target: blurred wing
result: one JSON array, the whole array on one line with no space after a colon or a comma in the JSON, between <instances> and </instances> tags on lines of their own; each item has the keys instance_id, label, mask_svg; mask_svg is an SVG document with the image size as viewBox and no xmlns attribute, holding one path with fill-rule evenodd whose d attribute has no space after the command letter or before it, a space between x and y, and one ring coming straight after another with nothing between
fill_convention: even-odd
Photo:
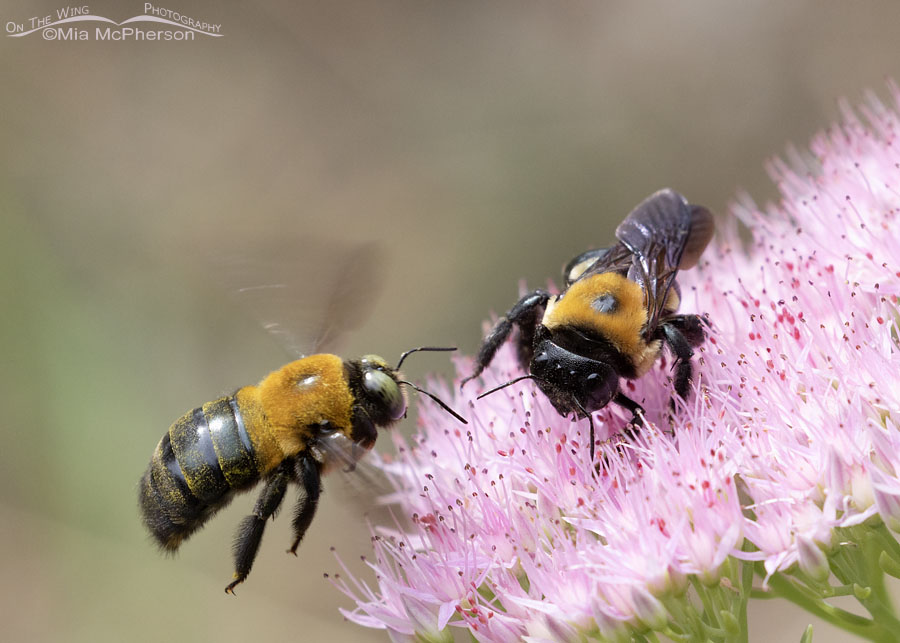
<instances>
[{"instance_id":1,"label":"blurred wing","mask_svg":"<svg viewBox=\"0 0 900 643\"><path fill-rule=\"evenodd\" d=\"M266 238L262 239L243 239L238 248L220 253L213 262L219 282L233 295L240 307L247 310L283 346L296 357L322 351L334 344L344 332L354 329L366 318L382 280L382 255L376 243L353 244L321 239Z\"/></svg>"},{"instance_id":2,"label":"blurred wing","mask_svg":"<svg viewBox=\"0 0 900 643\"><path fill-rule=\"evenodd\" d=\"M330 287L326 288L324 313L321 317L314 343L315 352L319 352L335 344L345 332L357 329L368 316L384 279L382 254L374 241L344 248L339 255L334 248L329 254L333 261L326 274L330 276Z\"/></svg>"},{"instance_id":3,"label":"blurred wing","mask_svg":"<svg viewBox=\"0 0 900 643\"><path fill-rule=\"evenodd\" d=\"M616 229L616 236L631 254L633 278L643 285L648 313L647 332L653 332L657 326L660 315L678 270L696 265L700 255L712 236L713 226L711 212L699 206L691 206L683 196L670 189L663 189L650 196L637 206Z\"/></svg>"},{"instance_id":4,"label":"blurred wing","mask_svg":"<svg viewBox=\"0 0 900 643\"><path fill-rule=\"evenodd\" d=\"M341 494L350 503L355 506L360 518L367 517L374 524L384 525L395 523L402 514L399 509L400 499L397 489L384 469L381 457L377 452L370 452L346 438L319 441L317 447L325 457L326 471L334 474L329 477L329 486L333 488L333 480L340 480ZM396 506L397 511L391 510Z\"/></svg>"}]
</instances>

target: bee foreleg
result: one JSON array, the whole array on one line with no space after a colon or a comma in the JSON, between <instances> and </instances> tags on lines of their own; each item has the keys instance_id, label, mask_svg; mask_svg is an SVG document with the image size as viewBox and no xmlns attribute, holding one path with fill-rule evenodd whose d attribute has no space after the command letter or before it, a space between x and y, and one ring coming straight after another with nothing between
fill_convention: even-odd
<instances>
[{"instance_id":1,"label":"bee foreleg","mask_svg":"<svg viewBox=\"0 0 900 643\"><path fill-rule=\"evenodd\" d=\"M580 413L589 420L589 444L590 460L593 461L595 452L595 432L592 414L586 410L576 397L572 396L572 401ZM577 413L573 415L573 419L577 419Z\"/></svg>"},{"instance_id":2,"label":"bee foreleg","mask_svg":"<svg viewBox=\"0 0 900 643\"><path fill-rule=\"evenodd\" d=\"M624 435L630 440L633 440L636 434L636 430L644 425L644 410L642 406L619 391L615 396L612 401L628 410L632 413L632 417L631 421L623 430Z\"/></svg>"},{"instance_id":3,"label":"bee foreleg","mask_svg":"<svg viewBox=\"0 0 900 643\"><path fill-rule=\"evenodd\" d=\"M321 490L321 479L319 466L312 458L302 457L296 463L294 470L294 479L300 487L300 495L292 525L294 530L295 539L288 552L296 555L296 551L310 524L315 514Z\"/></svg>"},{"instance_id":4,"label":"bee foreleg","mask_svg":"<svg viewBox=\"0 0 900 643\"><path fill-rule=\"evenodd\" d=\"M675 374L674 379L674 389L676 394L683 399L687 399L693 372L693 365L691 361L693 354L691 343L682 331L675 325L667 321L661 325L664 340L676 357L674 365ZM695 316L684 316L684 318L694 317L700 325L700 318ZM674 397L670 404L674 412L675 406Z\"/></svg>"},{"instance_id":5,"label":"bee foreleg","mask_svg":"<svg viewBox=\"0 0 900 643\"><path fill-rule=\"evenodd\" d=\"M499 319L483 341L475 362L475 368L472 374L462 380L460 384L460 389L469 381L479 376L491 362L500 346L506 341L514 326L518 327L520 331L519 354L520 360L526 369L530 360L535 330L539 322L540 314L545 308L551 296L547 291L537 290L524 296L511 308L507 314Z\"/></svg>"},{"instance_id":6,"label":"bee foreleg","mask_svg":"<svg viewBox=\"0 0 900 643\"><path fill-rule=\"evenodd\" d=\"M253 513L242 520L237 529L233 550L235 565L234 581L225 588L225 592L234 594L233 589L247 578L256 556L264 530L266 521L277 511L283 499L290 477L290 470L283 465L265 481L265 485L253 509Z\"/></svg>"}]
</instances>

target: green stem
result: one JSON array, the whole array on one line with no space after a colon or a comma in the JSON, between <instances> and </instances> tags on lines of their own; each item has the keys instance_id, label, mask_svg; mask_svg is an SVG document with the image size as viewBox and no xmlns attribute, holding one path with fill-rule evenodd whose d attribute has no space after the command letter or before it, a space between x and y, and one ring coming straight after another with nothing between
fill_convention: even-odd
<instances>
[{"instance_id":1,"label":"green stem","mask_svg":"<svg viewBox=\"0 0 900 643\"><path fill-rule=\"evenodd\" d=\"M730 602L726 600L723 589L720 585L719 587L710 589L709 593L711 603L716 614L719 615L723 610L731 612L731 607ZM717 622L721 623L721 618L717 616Z\"/></svg>"},{"instance_id":2,"label":"green stem","mask_svg":"<svg viewBox=\"0 0 900 643\"><path fill-rule=\"evenodd\" d=\"M851 613L828 604L820 599L813 598L809 593L796 585L789 579L779 572L769 578L769 583L776 593L836 627L865 639L882 643L889 643L896 641L895 630L886 628L880 623Z\"/></svg>"},{"instance_id":3,"label":"green stem","mask_svg":"<svg viewBox=\"0 0 900 643\"><path fill-rule=\"evenodd\" d=\"M843 546L831 555L829 560L831 571L840 582L844 585L852 585L860 580L858 576L862 561L858 554L858 549L855 543L852 545L847 545Z\"/></svg>"},{"instance_id":4,"label":"green stem","mask_svg":"<svg viewBox=\"0 0 900 643\"><path fill-rule=\"evenodd\" d=\"M894 558L900 560L900 545L894 535L882 521L881 523L873 528L873 532L877 534L882 542L885 550Z\"/></svg>"},{"instance_id":5,"label":"green stem","mask_svg":"<svg viewBox=\"0 0 900 643\"><path fill-rule=\"evenodd\" d=\"M740 565L741 583L741 588L740 597L738 603L738 611L737 615L740 627L740 635L737 643L748 643L749 629L747 611L747 605L752 593L752 586L754 575L754 564L750 561L742 561Z\"/></svg>"},{"instance_id":6,"label":"green stem","mask_svg":"<svg viewBox=\"0 0 900 643\"><path fill-rule=\"evenodd\" d=\"M866 554L868 567L871 575L877 579L877 583L873 583L873 591L877 593L893 617L897 615L885 583L884 573L879 563L882 552L890 550L889 555L893 555L900 547L884 524L880 522L878 526L870 529L866 543Z\"/></svg>"},{"instance_id":7,"label":"green stem","mask_svg":"<svg viewBox=\"0 0 900 643\"><path fill-rule=\"evenodd\" d=\"M867 532L862 535L862 556L867 585L872 591L870 598L862 602L872 615L875 620L884 625L890 624L896 628L900 628L900 623L897 619L895 610L885 583L884 572L880 569L879 558L884 548L884 538L879 536L876 529L869 528ZM885 529L882 523L881 528Z\"/></svg>"},{"instance_id":8,"label":"green stem","mask_svg":"<svg viewBox=\"0 0 900 643\"><path fill-rule=\"evenodd\" d=\"M836 597L850 596L854 595L854 585L842 585L840 586L832 586L830 592L826 596L827 598Z\"/></svg>"},{"instance_id":9,"label":"green stem","mask_svg":"<svg viewBox=\"0 0 900 643\"><path fill-rule=\"evenodd\" d=\"M719 614L714 604L712 594L704 584L697 579L691 578L692 583L704 609L703 620L705 625L721 629L722 625L720 621Z\"/></svg>"},{"instance_id":10,"label":"green stem","mask_svg":"<svg viewBox=\"0 0 900 643\"><path fill-rule=\"evenodd\" d=\"M670 622L662 633L674 640L691 640L701 632L700 624L701 620L693 603L684 596L679 597L671 597L662 601L670 616Z\"/></svg>"},{"instance_id":11,"label":"green stem","mask_svg":"<svg viewBox=\"0 0 900 643\"><path fill-rule=\"evenodd\" d=\"M707 611L712 609L707 590L696 578L690 578L696 593L704 607L696 605L696 601L689 600L687 596L673 597L663 602L672 618L672 625L677 623L682 632L679 640L692 641L709 641L716 640L716 631L723 631L717 615L713 612L712 616L716 617L714 622L710 621Z\"/></svg>"},{"instance_id":12,"label":"green stem","mask_svg":"<svg viewBox=\"0 0 900 643\"><path fill-rule=\"evenodd\" d=\"M837 536L850 542L835 551L830 558L831 567L834 574L844 585L852 587L856 584L869 590L867 597L856 596L859 602L882 628L900 629L900 625L885 583L884 573L879 562L880 555L888 546L893 550L897 543L889 544L893 539L882 522L877 522L837 530Z\"/></svg>"},{"instance_id":13,"label":"green stem","mask_svg":"<svg viewBox=\"0 0 900 643\"><path fill-rule=\"evenodd\" d=\"M680 632L676 631L668 627L661 631L661 633L670 639L674 641L686 641L695 640L690 635Z\"/></svg>"}]
</instances>

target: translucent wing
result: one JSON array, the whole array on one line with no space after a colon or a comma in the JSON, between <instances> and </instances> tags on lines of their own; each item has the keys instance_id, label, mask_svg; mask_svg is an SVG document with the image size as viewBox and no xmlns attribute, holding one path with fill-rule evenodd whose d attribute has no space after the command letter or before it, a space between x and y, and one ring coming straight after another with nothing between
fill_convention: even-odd
<instances>
[{"instance_id":1,"label":"translucent wing","mask_svg":"<svg viewBox=\"0 0 900 643\"><path fill-rule=\"evenodd\" d=\"M563 271L566 287L571 285L583 277L592 274L607 272L617 272L626 273L631 264L631 251L620 242L613 247L589 250L575 257L564 267Z\"/></svg>"},{"instance_id":2,"label":"translucent wing","mask_svg":"<svg viewBox=\"0 0 900 643\"><path fill-rule=\"evenodd\" d=\"M322 472L326 473L336 470L340 470L348 473L355 470L362 457L368 453L368 449L355 442L340 431L336 431L326 436L319 437L309 444L316 458L322 465Z\"/></svg>"},{"instance_id":3,"label":"translucent wing","mask_svg":"<svg viewBox=\"0 0 900 643\"><path fill-rule=\"evenodd\" d=\"M684 249L678 268L680 270L690 269L697 265L700 257L713 236L715 227L713 214L703 206L691 204L691 230Z\"/></svg>"},{"instance_id":4,"label":"translucent wing","mask_svg":"<svg viewBox=\"0 0 900 643\"><path fill-rule=\"evenodd\" d=\"M340 492L346 502L352 503L356 508L360 516L366 516L376 524L384 525L395 523L402 514L399 508L397 489L386 472L380 454L369 451L340 434L318 441L315 447L322 456L324 464L323 472L330 473L328 487L334 490L334 484L339 480Z\"/></svg>"},{"instance_id":5,"label":"translucent wing","mask_svg":"<svg viewBox=\"0 0 900 643\"><path fill-rule=\"evenodd\" d=\"M703 207L690 205L683 196L670 189L663 189L650 196L635 208L616 229L616 236L631 255L631 266L628 271L629 277L643 285L648 313L648 320L645 332L652 333L655 329L678 270L693 267L710 240L714 230L712 214Z\"/></svg>"},{"instance_id":6,"label":"translucent wing","mask_svg":"<svg viewBox=\"0 0 900 643\"><path fill-rule=\"evenodd\" d=\"M253 315L276 340L296 357L322 351L335 344L342 334L357 327L365 319L381 283L383 262L379 248L375 243L354 244L323 239L279 237L271 236L259 239L243 239L232 248L222 249L212 262L217 272L217 280L233 295L241 308Z\"/></svg>"}]
</instances>

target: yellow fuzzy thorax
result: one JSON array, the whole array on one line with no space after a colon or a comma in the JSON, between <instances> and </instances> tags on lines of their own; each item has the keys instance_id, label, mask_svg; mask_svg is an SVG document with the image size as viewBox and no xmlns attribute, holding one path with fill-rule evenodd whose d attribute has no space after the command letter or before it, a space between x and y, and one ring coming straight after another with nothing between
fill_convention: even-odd
<instances>
[{"instance_id":1,"label":"yellow fuzzy thorax","mask_svg":"<svg viewBox=\"0 0 900 643\"><path fill-rule=\"evenodd\" d=\"M317 354L292 362L266 376L258 385L241 388L235 396L258 458L266 472L285 459L305 450L310 434L308 427L326 421L348 433L351 429L351 411L354 400L344 376L343 362L340 357L330 354Z\"/></svg>"},{"instance_id":2,"label":"yellow fuzzy thorax","mask_svg":"<svg viewBox=\"0 0 900 643\"><path fill-rule=\"evenodd\" d=\"M560 299L549 303L542 324L551 330L564 326L572 326L600 334L610 341L618 351L628 356L635 362L643 361L642 357L648 348L641 332L647 321L647 311L644 304L644 294L640 285L615 272L597 274L578 281L569 287ZM603 296L613 298L616 303L615 310L608 312L597 311L595 304Z\"/></svg>"}]
</instances>

